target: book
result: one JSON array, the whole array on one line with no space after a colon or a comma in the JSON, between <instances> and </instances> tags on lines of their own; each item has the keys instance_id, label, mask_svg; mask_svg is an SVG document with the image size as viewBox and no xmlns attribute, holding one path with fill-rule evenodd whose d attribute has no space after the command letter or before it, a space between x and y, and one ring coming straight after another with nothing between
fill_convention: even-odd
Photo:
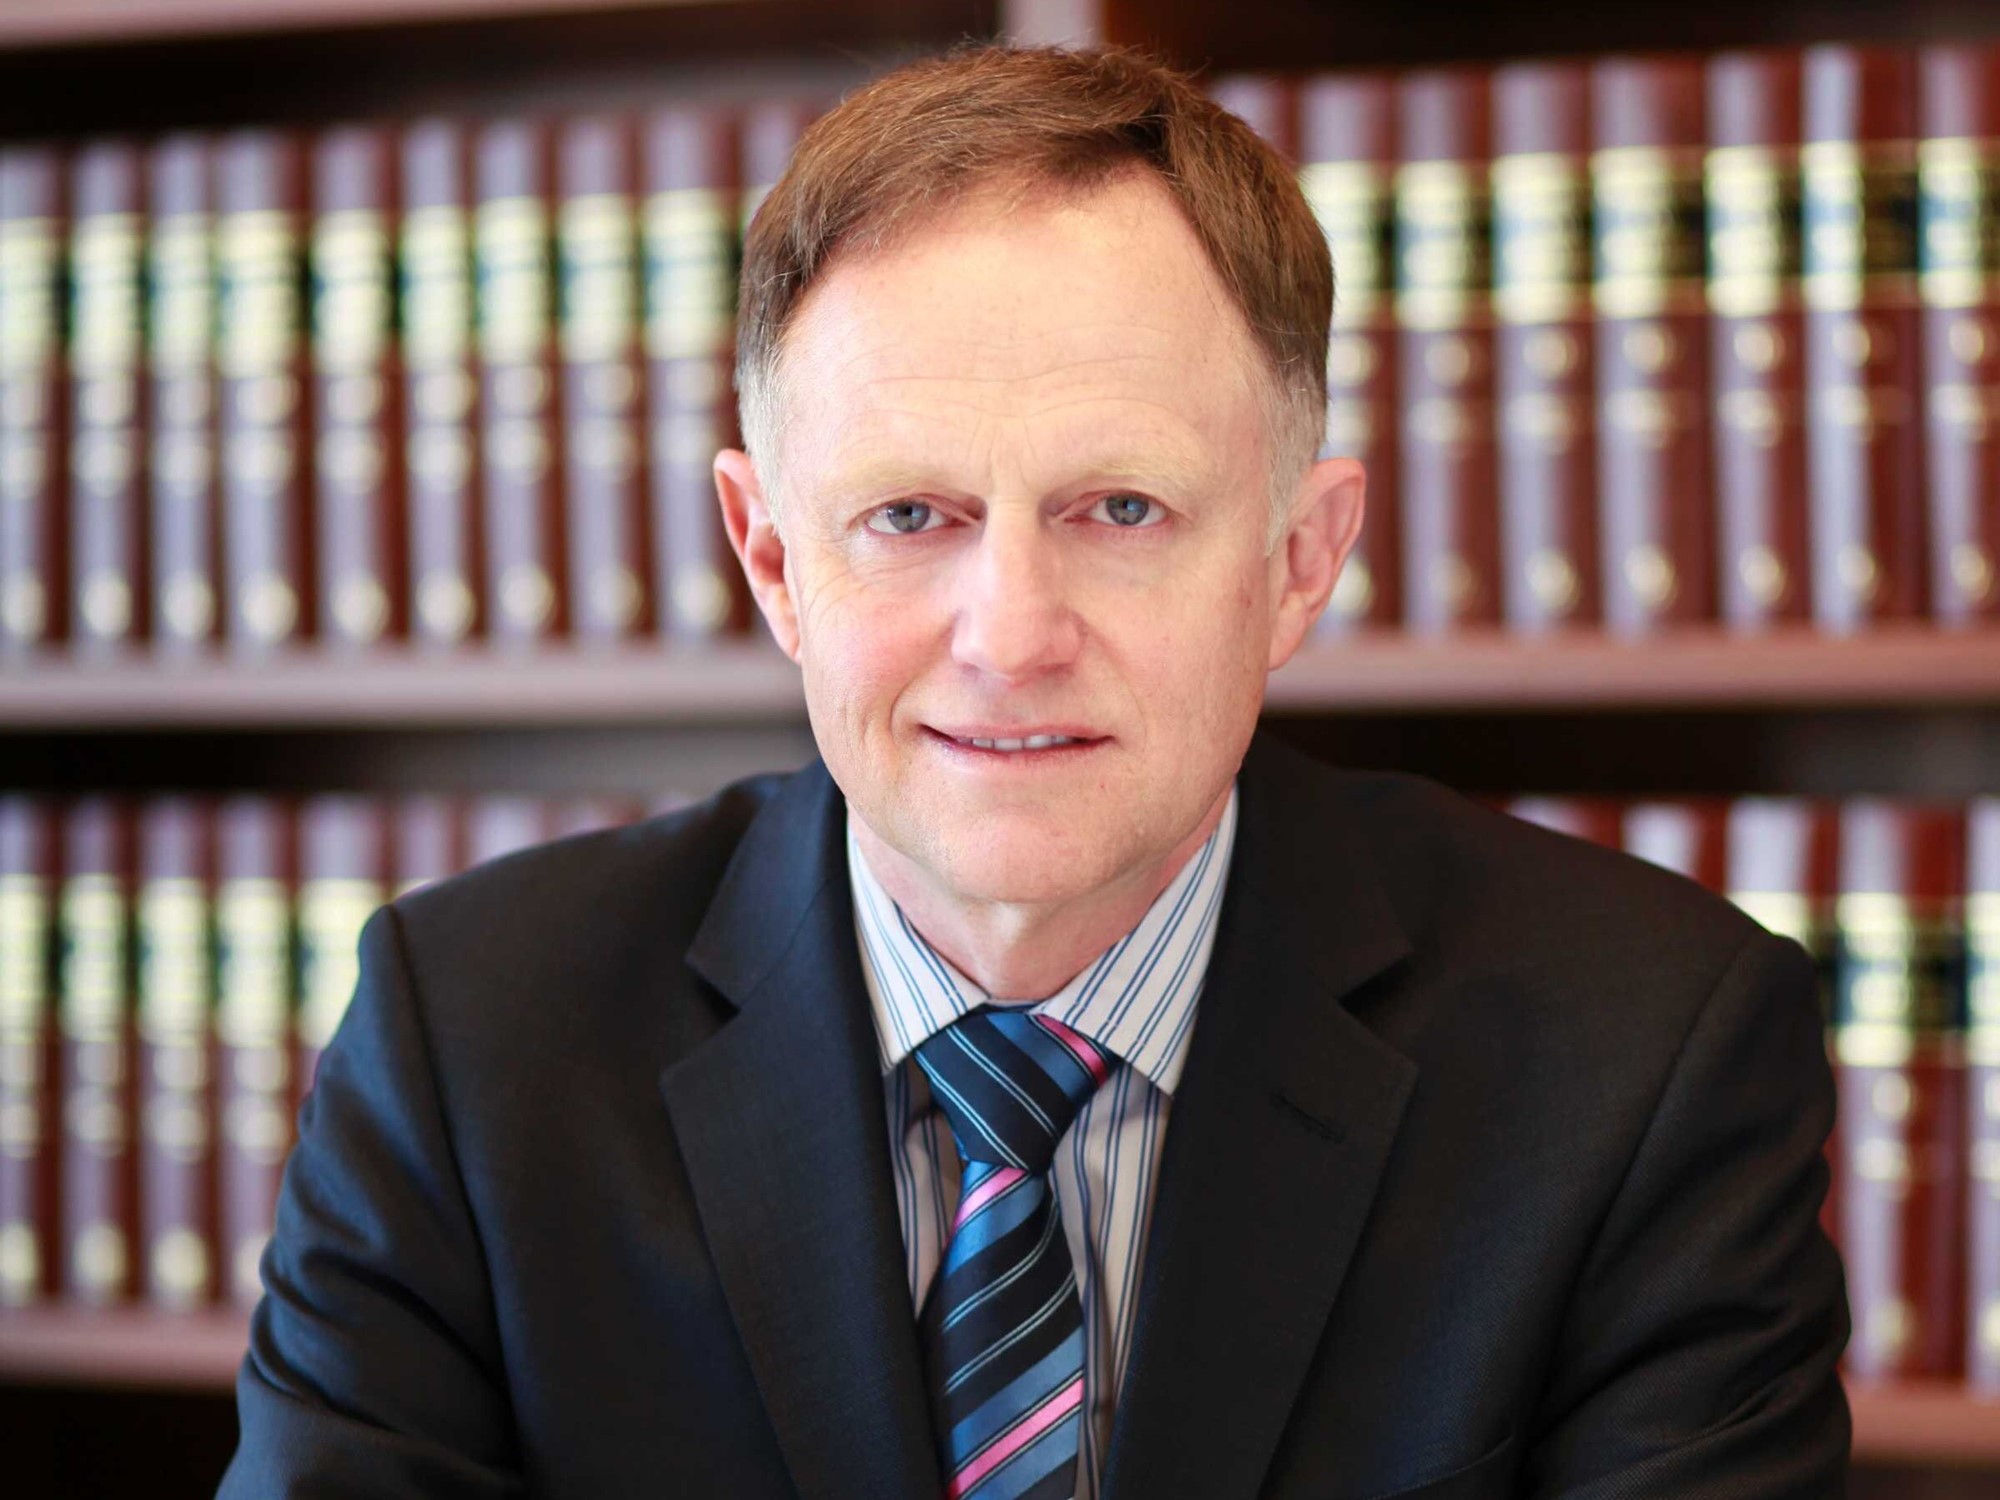
<instances>
[{"instance_id":1,"label":"book","mask_svg":"<svg viewBox=\"0 0 2000 1500\"><path fill-rule=\"evenodd\" d=\"M1704 284L1703 158L1705 135L1702 69L1693 58L1603 57L1591 65L1594 302L1597 316L1598 451L1604 623L1609 632L1632 637L1713 615L1712 494L1707 437L1708 384Z\"/></svg>"},{"instance_id":2,"label":"book","mask_svg":"<svg viewBox=\"0 0 2000 1500\"><path fill-rule=\"evenodd\" d=\"M351 999L359 976L358 939L367 919L390 897L386 808L374 798L349 794L324 794L303 799L298 809L298 887L299 1003L297 1018L301 1089L309 1089L319 1056L332 1039Z\"/></svg>"},{"instance_id":3,"label":"book","mask_svg":"<svg viewBox=\"0 0 2000 1500\"><path fill-rule=\"evenodd\" d=\"M1710 143L1704 167L1708 217L1708 292L1713 390L1711 410L1718 539L1718 613L1725 626L1744 632L1803 622L1809 614L1808 501L1805 471L1801 229L1799 145L1800 69L1796 51L1771 50L1722 54L1708 61L1706 79Z\"/></svg>"},{"instance_id":4,"label":"book","mask_svg":"<svg viewBox=\"0 0 2000 1500\"><path fill-rule=\"evenodd\" d=\"M556 386L556 288L551 215L553 186L548 131L540 121L519 118L489 122L479 129L474 143L475 237L478 348L481 366L481 439L488 638L506 647L532 646L562 635L566 625L561 525L560 405Z\"/></svg>"},{"instance_id":5,"label":"book","mask_svg":"<svg viewBox=\"0 0 2000 1500\"><path fill-rule=\"evenodd\" d=\"M464 868L462 811L455 799L439 795L411 794L398 799L392 809L392 883L397 896L449 876Z\"/></svg>"},{"instance_id":6,"label":"book","mask_svg":"<svg viewBox=\"0 0 2000 1500\"><path fill-rule=\"evenodd\" d=\"M741 146L737 230L737 239L744 238L764 198L782 177L799 142L815 119L829 107L830 101L809 95L785 95L756 100L741 111L739 125Z\"/></svg>"},{"instance_id":7,"label":"book","mask_svg":"<svg viewBox=\"0 0 2000 1500\"><path fill-rule=\"evenodd\" d=\"M216 877L217 1187L217 1255L224 1299L240 1307L252 1306L261 1294L260 1260L273 1229L281 1172L293 1138L294 907L295 833L290 807L276 798L240 794L223 800L215 812Z\"/></svg>"},{"instance_id":8,"label":"book","mask_svg":"<svg viewBox=\"0 0 2000 1500\"><path fill-rule=\"evenodd\" d=\"M711 467L717 452L739 441L732 385L740 175L744 145L733 118L715 107L690 105L665 108L646 118L643 141L645 302L652 528L656 551L654 586L661 628L671 637L694 642L748 627L750 596L724 530ZM761 168L776 177L802 124L797 111L772 107L753 112L752 138L762 149Z\"/></svg>"},{"instance_id":9,"label":"book","mask_svg":"<svg viewBox=\"0 0 2000 1500\"><path fill-rule=\"evenodd\" d=\"M0 147L0 657L30 654L57 638L67 610L62 586L67 574L63 520L64 410L61 362L64 219L62 155L56 148L36 146Z\"/></svg>"},{"instance_id":10,"label":"book","mask_svg":"<svg viewBox=\"0 0 2000 1500\"><path fill-rule=\"evenodd\" d=\"M44 1301L52 1291L57 1126L53 986L55 852L50 811L40 799L18 794L0 796L0 1307L26 1306Z\"/></svg>"},{"instance_id":11,"label":"book","mask_svg":"<svg viewBox=\"0 0 2000 1500\"><path fill-rule=\"evenodd\" d=\"M335 648L365 649L403 634L404 522L397 428L399 376L395 343L394 158L390 133L384 127L349 125L320 133L311 149L310 312L315 488L317 633Z\"/></svg>"},{"instance_id":12,"label":"book","mask_svg":"<svg viewBox=\"0 0 2000 1500\"><path fill-rule=\"evenodd\" d=\"M1980 1396L2000 1396L2000 797L1976 798L1967 809L1967 872L1966 887L1968 1179L1965 1263L1967 1267L1966 1381Z\"/></svg>"},{"instance_id":13,"label":"book","mask_svg":"<svg viewBox=\"0 0 2000 1500\"><path fill-rule=\"evenodd\" d=\"M549 838L548 804L541 798L524 795L491 794L470 798L466 811L465 865L470 868L542 842Z\"/></svg>"},{"instance_id":14,"label":"book","mask_svg":"<svg viewBox=\"0 0 2000 1500\"><path fill-rule=\"evenodd\" d=\"M213 830L208 807L192 797L159 797L142 804L138 818L138 884L136 894L137 1020L140 1281L147 1301L166 1310L184 1310L211 1302L215 1289L215 1137L211 1055L214 1038Z\"/></svg>"},{"instance_id":15,"label":"book","mask_svg":"<svg viewBox=\"0 0 2000 1500\"><path fill-rule=\"evenodd\" d=\"M1591 290L1589 73L1579 63L1535 62L1502 66L1493 76L1493 288L1497 463L1502 607L1507 628L1525 635L1597 621L1599 608Z\"/></svg>"},{"instance_id":16,"label":"book","mask_svg":"<svg viewBox=\"0 0 2000 1500\"><path fill-rule=\"evenodd\" d=\"M1555 832L1615 849L1623 848L1624 834L1620 805L1614 800L1605 797L1530 795L1511 799L1504 804L1505 810L1513 816Z\"/></svg>"},{"instance_id":17,"label":"book","mask_svg":"<svg viewBox=\"0 0 2000 1500\"><path fill-rule=\"evenodd\" d=\"M140 148L127 141L103 141L86 146L72 156L70 202L69 433L70 640L79 653L114 653L130 647L147 625L144 507L144 173Z\"/></svg>"},{"instance_id":18,"label":"book","mask_svg":"<svg viewBox=\"0 0 2000 1500\"><path fill-rule=\"evenodd\" d=\"M77 1305L104 1305L126 1300L133 1287L136 1180L135 1175L132 956L132 831L128 807L113 797L80 798L65 809L62 834L62 879L58 919L60 962L58 980L63 1134L60 1173L60 1270L65 1296Z\"/></svg>"},{"instance_id":19,"label":"book","mask_svg":"<svg viewBox=\"0 0 2000 1500\"><path fill-rule=\"evenodd\" d=\"M1316 629L1322 636L1339 637L1361 629L1393 629L1402 619L1402 566L1399 541L1398 413L1394 306L1395 224L1393 189L1396 158L1393 84L1387 75L1340 73L1307 78L1297 92L1300 185L1329 242L1336 288L1327 367L1328 400L1324 454L1356 458L1366 473L1364 525Z\"/></svg>"},{"instance_id":20,"label":"book","mask_svg":"<svg viewBox=\"0 0 2000 1500\"><path fill-rule=\"evenodd\" d=\"M1931 615L1944 626L1961 627L2000 618L2000 432L2000 206L2000 46L1965 43L1927 47L1920 54L1918 142L1918 278L1923 334L1922 367L1930 537L1929 568Z\"/></svg>"},{"instance_id":21,"label":"book","mask_svg":"<svg viewBox=\"0 0 2000 1500\"><path fill-rule=\"evenodd\" d=\"M1806 49L1802 77L1802 162L1808 479L1813 508L1811 529L1813 620L1822 631L1847 634L1877 621L1916 618L1926 609L1926 559L1917 272L1916 75L1914 54L1905 48L1822 45Z\"/></svg>"},{"instance_id":22,"label":"book","mask_svg":"<svg viewBox=\"0 0 2000 1500\"><path fill-rule=\"evenodd\" d=\"M1711 890L1723 893L1728 884L1728 809L1724 803L1708 799L1640 800L1626 804L1622 817L1622 847L1630 854L1693 880Z\"/></svg>"},{"instance_id":23,"label":"book","mask_svg":"<svg viewBox=\"0 0 2000 1500\"><path fill-rule=\"evenodd\" d=\"M471 209L471 166L467 127L455 120L431 119L410 124L401 143L402 218L397 242L403 372L404 468L408 489L407 588L410 636L420 648L453 649L482 631L484 625L482 519L479 501L479 378L475 345L476 304Z\"/></svg>"},{"instance_id":24,"label":"book","mask_svg":"<svg viewBox=\"0 0 2000 1500\"><path fill-rule=\"evenodd\" d=\"M599 115L571 119L562 126L557 145L559 303L569 575L573 636L581 642L617 642L651 630L647 487L644 469L645 400L642 385L642 285L639 224L639 142L628 117Z\"/></svg>"},{"instance_id":25,"label":"book","mask_svg":"<svg viewBox=\"0 0 2000 1500\"><path fill-rule=\"evenodd\" d=\"M1964 1131L1963 821L1960 809L1866 798L1843 804L1840 825L1833 1033L1841 1154L1838 1164L1841 1233L1853 1327L1845 1368L1858 1381L1958 1376L1962 1367Z\"/></svg>"},{"instance_id":26,"label":"book","mask_svg":"<svg viewBox=\"0 0 2000 1500\"><path fill-rule=\"evenodd\" d=\"M1399 470L1405 628L1426 636L1497 621L1499 609L1490 286L1490 103L1487 73L1480 68L1405 73L1396 83L1400 161L1395 176L1397 377L1401 400Z\"/></svg>"},{"instance_id":27,"label":"book","mask_svg":"<svg viewBox=\"0 0 2000 1500\"><path fill-rule=\"evenodd\" d=\"M215 359L214 206L211 151L206 138L181 133L155 144L147 153L146 350L150 430L147 467L152 651L167 656L198 654L212 647L220 631L217 394Z\"/></svg>"},{"instance_id":28,"label":"book","mask_svg":"<svg viewBox=\"0 0 2000 1500\"><path fill-rule=\"evenodd\" d=\"M217 314L225 641L233 652L255 656L291 644L305 635L312 613L308 556L312 440L305 389L305 170L298 141L281 130L245 130L221 137L215 153Z\"/></svg>"}]
</instances>

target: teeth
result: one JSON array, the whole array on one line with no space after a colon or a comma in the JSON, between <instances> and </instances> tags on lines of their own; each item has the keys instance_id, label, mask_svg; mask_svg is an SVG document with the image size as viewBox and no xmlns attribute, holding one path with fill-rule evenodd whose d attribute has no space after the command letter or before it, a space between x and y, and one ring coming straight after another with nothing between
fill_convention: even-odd
<instances>
[{"instance_id":1,"label":"teeth","mask_svg":"<svg viewBox=\"0 0 2000 1500\"><path fill-rule=\"evenodd\" d=\"M1023 738L970 738L969 743L976 748L1006 752L1044 749L1076 743L1072 737L1050 734L1028 736Z\"/></svg>"}]
</instances>

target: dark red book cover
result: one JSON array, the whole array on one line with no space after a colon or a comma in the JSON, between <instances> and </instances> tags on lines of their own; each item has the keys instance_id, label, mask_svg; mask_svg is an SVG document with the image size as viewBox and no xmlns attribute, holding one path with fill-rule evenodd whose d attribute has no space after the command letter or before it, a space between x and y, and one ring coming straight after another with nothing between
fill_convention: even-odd
<instances>
[{"instance_id":1,"label":"dark red book cover","mask_svg":"<svg viewBox=\"0 0 2000 1500\"><path fill-rule=\"evenodd\" d=\"M396 800L392 810L392 886L397 895L455 874L465 866L463 810L455 799L437 794L411 794Z\"/></svg>"},{"instance_id":2,"label":"dark red book cover","mask_svg":"<svg viewBox=\"0 0 2000 1500\"><path fill-rule=\"evenodd\" d=\"M298 941L300 997L298 1027L301 1087L309 1088L320 1054L331 1041L353 995L359 972L357 942L367 919L391 896L387 808L375 799L359 795L329 794L306 798L299 805Z\"/></svg>"},{"instance_id":3,"label":"dark red book cover","mask_svg":"<svg viewBox=\"0 0 2000 1500\"><path fill-rule=\"evenodd\" d=\"M411 637L419 646L452 649L484 629L483 556L478 449L479 377L475 345L476 300L471 211L471 166L467 127L453 120L425 120L408 127L401 146L402 221L398 238L406 476L408 487L408 592Z\"/></svg>"},{"instance_id":4,"label":"dark red book cover","mask_svg":"<svg viewBox=\"0 0 2000 1500\"><path fill-rule=\"evenodd\" d=\"M1718 611L1724 624L1750 632L1806 619L1810 608L1804 394L1799 155L1800 67L1796 51L1725 53L1709 60L1706 77L1710 146L1706 162L1714 465L1718 536Z\"/></svg>"},{"instance_id":5,"label":"dark red book cover","mask_svg":"<svg viewBox=\"0 0 2000 1500\"><path fill-rule=\"evenodd\" d=\"M1400 162L1396 177L1396 312L1399 330L1401 521L1406 627L1421 635L1498 622L1499 615L1497 508L1493 408L1493 339L1490 300L1490 93L1486 71L1472 68L1409 73L1396 83Z\"/></svg>"},{"instance_id":6,"label":"dark red book cover","mask_svg":"<svg viewBox=\"0 0 2000 1500\"><path fill-rule=\"evenodd\" d=\"M53 147L0 147L0 656L30 653L60 637L66 617L66 529L64 525L65 427L62 359L65 213L62 158Z\"/></svg>"},{"instance_id":7,"label":"dark red book cover","mask_svg":"<svg viewBox=\"0 0 2000 1500\"><path fill-rule=\"evenodd\" d=\"M796 146L812 123L829 108L832 101L809 95L788 95L756 101L742 111L740 122L741 156L738 237L745 235L758 207L786 170Z\"/></svg>"},{"instance_id":8,"label":"dark red book cover","mask_svg":"<svg viewBox=\"0 0 2000 1500\"><path fill-rule=\"evenodd\" d=\"M147 350L150 422L148 500L152 650L171 655L198 653L212 647L221 629L218 429L216 416L214 206L211 147L203 137L179 134L152 146L147 157Z\"/></svg>"},{"instance_id":9,"label":"dark red book cover","mask_svg":"<svg viewBox=\"0 0 2000 1500\"><path fill-rule=\"evenodd\" d=\"M1325 453L1360 460L1367 478L1364 526L1317 628L1322 635L1340 637L1360 629L1395 629L1402 619L1402 566L1399 541L1398 406L1396 390L1394 174L1397 158L1393 83L1386 75L1341 73L1311 76L1298 89L1300 184L1329 242L1336 285L1328 359L1328 404Z\"/></svg>"},{"instance_id":10,"label":"dark red book cover","mask_svg":"<svg viewBox=\"0 0 2000 1500\"><path fill-rule=\"evenodd\" d=\"M77 1304L100 1305L126 1300L134 1286L136 1184L132 944L132 830L128 807L113 798L91 797L70 804L64 819L59 929L61 950L59 974L63 1140L60 1174L61 1280L68 1299Z\"/></svg>"},{"instance_id":11,"label":"dark red book cover","mask_svg":"<svg viewBox=\"0 0 2000 1500\"><path fill-rule=\"evenodd\" d=\"M1623 847L1624 832L1620 805L1612 799L1597 797L1530 795L1511 799L1503 804L1505 810L1513 816L1549 830L1615 849Z\"/></svg>"},{"instance_id":12,"label":"dark red book cover","mask_svg":"<svg viewBox=\"0 0 2000 1500\"><path fill-rule=\"evenodd\" d=\"M1708 799L1643 800L1626 805L1622 817L1622 847L1628 853L1693 880L1711 891L1724 892L1728 879L1727 858L1728 807L1724 803Z\"/></svg>"},{"instance_id":13,"label":"dark red book cover","mask_svg":"<svg viewBox=\"0 0 2000 1500\"><path fill-rule=\"evenodd\" d=\"M749 594L724 532L711 469L716 452L739 441L732 384L741 141L732 117L713 106L665 108L648 117L644 129L645 330L651 446L651 497L660 624L667 635L692 642L749 626ZM802 111L772 107L753 115L768 169L780 170L803 123Z\"/></svg>"},{"instance_id":14,"label":"dark red book cover","mask_svg":"<svg viewBox=\"0 0 2000 1500\"><path fill-rule=\"evenodd\" d=\"M310 559L312 442L306 389L305 165L298 141L284 132L256 129L223 136L216 147L217 362L220 380L224 634L231 651L254 655L293 643L305 635L313 618Z\"/></svg>"},{"instance_id":15,"label":"dark red book cover","mask_svg":"<svg viewBox=\"0 0 2000 1500\"><path fill-rule=\"evenodd\" d=\"M1925 613L1927 561L1922 437L1918 407L1921 392L1917 263L1917 79L1914 53L1907 49L1824 45L1807 49L1803 69L1802 159L1808 464L1814 621L1824 630L1845 634L1877 621L1914 618Z\"/></svg>"},{"instance_id":16,"label":"dark red book cover","mask_svg":"<svg viewBox=\"0 0 2000 1500\"><path fill-rule=\"evenodd\" d=\"M1850 1375L1862 1381L1957 1376L1962 1370L1964 1288L1963 1221L1965 1119L1963 919L1964 831L1962 809L1858 798L1843 805L1840 828L1834 1014L1834 1066L1841 1126L1840 1235L1854 1327L1845 1362Z\"/></svg>"},{"instance_id":17,"label":"dark red book cover","mask_svg":"<svg viewBox=\"0 0 2000 1500\"><path fill-rule=\"evenodd\" d=\"M550 808L546 799L531 796L494 794L471 798L466 811L466 866L472 867L543 842L550 837Z\"/></svg>"},{"instance_id":18,"label":"dark red book cover","mask_svg":"<svg viewBox=\"0 0 2000 1500\"><path fill-rule=\"evenodd\" d=\"M312 145L310 251L312 298L310 313L316 501L317 630L322 641L339 648L366 649L404 634L404 523L398 419L400 381L395 324L395 156L391 132L380 126L343 126L322 133Z\"/></svg>"},{"instance_id":19,"label":"dark red book cover","mask_svg":"<svg viewBox=\"0 0 2000 1500\"><path fill-rule=\"evenodd\" d=\"M71 158L69 408L70 639L79 652L113 653L130 647L147 627L144 488L144 168L139 147L123 141L88 144Z\"/></svg>"},{"instance_id":20,"label":"dark red book cover","mask_svg":"<svg viewBox=\"0 0 2000 1500\"><path fill-rule=\"evenodd\" d=\"M144 1295L155 1307L178 1310L209 1303L216 1293L215 1218L216 1155L211 1061L214 1041L213 832L210 809L197 799L164 796L142 804L138 821L137 956L139 1100L139 1239Z\"/></svg>"},{"instance_id":21,"label":"dark red book cover","mask_svg":"<svg viewBox=\"0 0 2000 1500\"><path fill-rule=\"evenodd\" d=\"M1921 55L1918 95L1919 275L1924 341L1922 358L1929 504L1931 613L1946 626L1965 626L2000 616L2000 431L2000 229L2000 46L1965 44L1927 47Z\"/></svg>"},{"instance_id":22,"label":"dark red book cover","mask_svg":"<svg viewBox=\"0 0 2000 1500\"><path fill-rule=\"evenodd\" d=\"M1673 57L1613 57L1592 64L1593 186L1600 526L1604 622L1611 632L1633 636L1713 614L1713 519L1707 424L1709 395L1704 276L1703 157L1705 142L1703 75L1699 61Z\"/></svg>"},{"instance_id":23,"label":"dark red book cover","mask_svg":"<svg viewBox=\"0 0 2000 1500\"><path fill-rule=\"evenodd\" d=\"M572 119L561 128L558 144L558 256L569 576L573 636L584 642L616 642L652 630L648 512L645 466L640 234L640 145L632 122L622 115Z\"/></svg>"},{"instance_id":24,"label":"dark red book cover","mask_svg":"<svg viewBox=\"0 0 2000 1500\"><path fill-rule=\"evenodd\" d=\"M562 459L559 450L552 163L548 130L537 120L511 119L488 123L478 131L475 144L475 249L481 370L481 436L488 638L507 646L531 646L564 634L567 622L561 528Z\"/></svg>"},{"instance_id":25,"label":"dark red book cover","mask_svg":"<svg viewBox=\"0 0 2000 1500\"><path fill-rule=\"evenodd\" d=\"M1597 622L1599 608L1592 329L1589 154L1590 110L1587 69L1576 63L1534 62L1500 67L1493 78L1493 258L1501 588L1504 618L1509 628L1524 635Z\"/></svg>"},{"instance_id":26,"label":"dark red book cover","mask_svg":"<svg viewBox=\"0 0 2000 1500\"><path fill-rule=\"evenodd\" d=\"M295 847L292 811L282 800L261 796L239 796L224 801L216 810L217 1091L218 1139L218 1245L223 1297L238 1306L251 1306L261 1294L260 1258L272 1232L281 1173L293 1136L294 903Z\"/></svg>"},{"instance_id":27,"label":"dark red book cover","mask_svg":"<svg viewBox=\"0 0 2000 1500\"><path fill-rule=\"evenodd\" d=\"M2000 798L1984 797L1971 802L1967 815L1967 892L1966 901L1968 1022L1967 1063L1969 1172L1966 1237L1967 1292L1966 1379L1973 1391L1986 1397L2000 1396Z\"/></svg>"},{"instance_id":28,"label":"dark red book cover","mask_svg":"<svg viewBox=\"0 0 2000 1500\"><path fill-rule=\"evenodd\" d=\"M55 1067L54 977L55 850L51 811L40 799L22 795L0 796L0 1307L25 1306L43 1301L52 1292L58 1119Z\"/></svg>"}]
</instances>

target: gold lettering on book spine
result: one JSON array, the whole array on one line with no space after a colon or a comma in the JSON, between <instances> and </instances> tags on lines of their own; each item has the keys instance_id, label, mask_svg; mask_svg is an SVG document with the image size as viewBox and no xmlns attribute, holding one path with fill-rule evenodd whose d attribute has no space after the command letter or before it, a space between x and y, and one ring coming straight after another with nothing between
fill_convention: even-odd
<instances>
[{"instance_id":1,"label":"gold lettering on book spine","mask_svg":"<svg viewBox=\"0 0 2000 1500\"><path fill-rule=\"evenodd\" d=\"M1765 147L1728 147L1709 150L1705 163L1708 234L1708 296L1711 309L1727 318L1767 317L1798 305L1802 272L1800 222L1801 188L1797 150Z\"/></svg>"}]
</instances>

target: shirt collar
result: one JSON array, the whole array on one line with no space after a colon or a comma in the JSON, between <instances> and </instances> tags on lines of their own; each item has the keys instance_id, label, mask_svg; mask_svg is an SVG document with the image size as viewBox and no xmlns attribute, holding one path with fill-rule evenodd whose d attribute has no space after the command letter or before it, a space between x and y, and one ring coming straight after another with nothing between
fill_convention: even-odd
<instances>
[{"instance_id":1,"label":"shirt collar","mask_svg":"<svg viewBox=\"0 0 2000 1500\"><path fill-rule=\"evenodd\" d=\"M1026 1008L1058 1019L1130 1063L1164 1093L1173 1094L1184 1063L1222 901L1237 821L1237 793L1233 785L1217 826L1130 931L1049 998ZM847 827L847 854L858 943L885 1076L935 1032L992 999L918 934L876 879L855 839L851 809Z\"/></svg>"}]
</instances>

